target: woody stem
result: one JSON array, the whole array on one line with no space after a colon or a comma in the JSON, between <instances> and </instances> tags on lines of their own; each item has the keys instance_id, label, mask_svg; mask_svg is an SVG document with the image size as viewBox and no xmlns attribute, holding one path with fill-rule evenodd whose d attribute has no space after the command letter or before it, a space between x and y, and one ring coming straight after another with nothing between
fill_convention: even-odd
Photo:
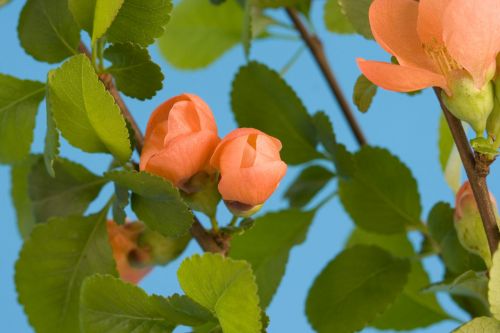
<instances>
[{"instance_id":1,"label":"woody stem","mask_svg":"<svg viewBox=\"0 0 500 333\"><path fill-rule=\"evenodd\" d=\"M497 249L500 239L500 233L496 223L496 216L489 196L489 192L486 179L487 175L487 165L485 166L478 154L474 155L460 120L451 114L444 104L441 98L441 91L438 87L434 89L448 124L468 178L482 219L484 230L485 230L491 254L493 255Z\"/></svg>"},{"instance_id":2,"label":"woody stem","mask_svg":"<svg viewBox=\"0 0 500 333\"><path fill-rule=\"evenodd\" d=\"M116 87L110 74L101 75L101 79L107 89L113 97L116 103L120 109L123 115L127 120L133 129L135 142L135 148L140 157L144 143L144 137L135 119L129 110ZM194 215L194 221L190 231L193 237L205 252L209 252L226 254L229 246L229 242L221 242L212 234L207 231L200 222L198 218ZM89 58L93 57L91 53L82 41L79 46L80 52L86 54Z\"/></svg>"},{"instance_id":3,"label":"woody stem","mask_svg":"<svg viewBox=\"0 0 500 333\"><path fill-rule=\"evenodd\" d=\"M327 59L321 40L316 35L309 32L309 31L302 21L297 11L291 8L286 8L286 11L290 19L303 40L309 49L321 71L343 114L349 125L352 132L360 146L367 145L367 140L359 124L354 116L353 112L336 79Z\"/></svg>"}]
</instances>

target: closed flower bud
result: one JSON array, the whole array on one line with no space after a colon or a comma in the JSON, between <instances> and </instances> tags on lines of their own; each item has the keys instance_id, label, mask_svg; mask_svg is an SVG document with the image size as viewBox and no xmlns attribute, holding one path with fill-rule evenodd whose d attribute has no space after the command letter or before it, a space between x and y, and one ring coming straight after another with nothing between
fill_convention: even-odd
<instances>
[{"instance_id":1,"label":"closed flower bud","mask_svg":"<svg viewBox=\"0 0 500 333\"><path fill-rule=\"evenodd\" d=\"M140 161L140 169L166 178L179 188L184 189L184 185L195 175L200 172L209 171L209 159L220 140L217 134L217 127L211 111L207 104L200 98L191 94L182 94L168 100L157 108L151 116L147 126L143 150Z\"/></svg>"},{"instance_id":2,"label":"closed flower bud","mask_svg":"<svg viewBox=\"0 0 500 333\"><path fill-rule=\"evenodd\" d=\"M116 263L116 267L121 278L125 281L136 284L152 270L152 266L148 264L150 261L150 256L148 252L138 246L137 241L144 229L144 225L141 222L127 223L123 225L119 225L114 222L109 220L107 223L107 227L108 235L114 258Z\"/></svg>"},{"instance_id":3,"label":"closed flower bud","mask_svg":"<svg viewBox=\"0 0 500 333\"><path fill-rule=\"evenodd\" d=\"M442 100L451 113L457 118L466 122L472 127L478 136L482 136L485 129L488 118L493 109L494 103L494 98L493 85L491 81L487 83L479 90L474 83L473 79L466 76L463 76L452 81L450 88L451 90L451 96L448 96L443 90L442 95Z\"/></svg>"},{"instance_id":4,"label":"closed flower bud","mask_svg":"<svg viewBox=\"0 0 500 333\"><path fill-rule=\"evenodd\" d=\"M149 253L152 265L165 265L178 257L185 249L191 239L191 235L189 232L179 238L166 237L155 231L145 228L144 232L142 232L138 240L138 245Z\"/></svg>"},{"instance_id":5,"label":"closed flower bud","mask_svg":"<svg viewBox=\"0 0 500 333\"><path fill-rule=\"evenodd\" d=\"M247 128L240 128L227 135L217 147L211 159L211 165L220 172L221 177L218 188L229 209L237 216L248 216L256 212L260 207L273 193L286 173L287 167L280 157L281 142L277 139L255 129Z\"/></svg>"},{"instance_id":6,"label":"closed flower bud","mask_svg":"<svg viewBox=\"0 0 500 333\"><path fill-rule=\"evenodd\" d=\"M462 186L457 193L456 198L456 204L454 218L456 231L461 244L469 251L482 257L488 267L491 265L491 257L487 238L479 211L472 190L470 183L467 181ZM494 197L490 193L490 199L496 210L496 202Z\"/></svg>"}]
</instances>

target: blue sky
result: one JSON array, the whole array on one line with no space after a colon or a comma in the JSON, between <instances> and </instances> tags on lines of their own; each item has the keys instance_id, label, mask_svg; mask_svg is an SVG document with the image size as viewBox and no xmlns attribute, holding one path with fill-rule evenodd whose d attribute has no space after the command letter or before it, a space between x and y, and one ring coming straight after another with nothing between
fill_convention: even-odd
<instances>
[{"instance_id":1,"label":"blue sky","mask_svg":"<svg viewBox=\"0 0 500 333\"><path fill-rule=\"evenodd\" d=\"M453 197L442 176L438 162L437 135L439 108L432 91L412 97L379 90L372 107L367 114L355 113L371 145L388 148L409 166L418 182L425 215L435 202L442 200L452 202ZM304 313L304 301L314 278L341 249L353 226L340 204L335 199L319 212L309 232L306 242L292 251L285 277L268 311L271 321L269 332L312 332ZM127 99L127 103L143 129L152 110L167 98L183 92L197 93L212 107L222 136L236 127L230 108L229 92L232 79L239 66L245 63L241 46L236 47L206 69L198 71L179 71L171 67L160 55L154 45L151 50L153 59L161 66L166 78L163 89L152 100L145 102ZM2 255L0 269L0 326L9 328L10 332L32 332L17 301L13 280L13 269L21 243L16 227L15 215L10 198L10 172L8 167L0 165L0 251ZM340 36L329 33L325 30L322 19L324 1L314 1L312 16L316 24L316 28L324 43L328 57L345 93L350 101L354 83L359 73L355 63L355 57L384 60L389 58L373 41L368 41L358 36ZM303 52L295 66L286 74L285 79L296 91L310 112L323 110L331 117L339 140L352 149L357 149L356 144L309 52ZM27 79L45 80L46 74L53 66L37 62L23 51L17 39L16 29L18 16L24 1L15 1L0 10L0 28L3 46L0 55L0 72ZM279 70L301 45L299 41L269 41L257 41L252 48L251 59L262 62ZM166 267L156 269L140 284L149 292L167 295L180 291L175 273L180 263L180 259ZM80 162L96 173L103 172L109 163L108 156L84 154L63 142L62 155ZM286 203L280 199L283 191L297 173L296 168L291 168L280 189L265 206L265 210L270 211L285 207ZM38 114L33 151L42 151L43 145L45 110L42 105ZM443 273L436 259L427 259L425 263L433 281L439 281ZM452 330L458 324L448 321L416 332L443 332ZM465 315L443 295L438 299L455 317L466 319ZM490 180L492 190L495 194L500 182L498 166L494 166ZM96 211L111 192L109 185L88 211ZM192 241L184 256L199 252L198 246ZM222 221L230 219L224 207L219 208ZM275 13L284 21L288 19L279 11ZM377 332L370 328L362 332Z\"/></svg>"}]
</instances>

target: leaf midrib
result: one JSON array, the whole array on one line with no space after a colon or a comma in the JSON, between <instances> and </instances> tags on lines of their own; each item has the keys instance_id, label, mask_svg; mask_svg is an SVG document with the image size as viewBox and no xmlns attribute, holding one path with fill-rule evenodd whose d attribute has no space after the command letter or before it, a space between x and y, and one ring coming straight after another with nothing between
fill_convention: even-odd
<instances>
[{"instance_id":1,"label":"leaf midrib","mask_svg":"<svg viewBox=\"0 0 500 333\"><path fill-rule=\"evenodd\" d=\"M45 90L45 86L41 88L36 90L26 95L23 95L23 97L13 101L10 103L0 108L0 112L2 112L13 107L14 106L36 95Z\"/></svg>"}]
</instances>

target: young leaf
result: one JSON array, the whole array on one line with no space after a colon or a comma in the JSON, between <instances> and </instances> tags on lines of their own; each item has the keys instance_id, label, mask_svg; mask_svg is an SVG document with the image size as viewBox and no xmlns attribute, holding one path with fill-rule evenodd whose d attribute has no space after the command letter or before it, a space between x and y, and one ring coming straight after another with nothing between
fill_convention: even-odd
<instances>
[{"instance_id":1,"label":"young leaf","mask_svg":"<svg viewBox=\"0 0 500 333\"><path fill-rule=\"evenodd\" d=\"M360 227L372 232L389 234L394 233L404 233L408 227L420 225L421 207L417 184L410 171L399 159L384 149L366 146L354 155L355 168L352 172L352 176L341 180L339 184L339 192L342 203L354 222Z\"/></svg>"},{"instance_id":2,"label":"young leaf","mask_svg":"<svg viewBox=\"0 0 500 333\"><path fill-rule=\"evenodd\" d=\"M344 251L328 264L316 279L308 295L306 305L306 312L309 322L318 333L334 332L338 333L353 332L363 328L385 310L393 302L402 291L406 283L410 269L409 260L392 257L387 251L375 246L358 245Z\"/></svg>"},{"instance_id":3,"label":"young leaf","mask_svg":"<svg viewBox=\"0 0 500 333\"><path fill-rule=\"evenodd\" d=\"M79 164L70 161L65 159L59 158L54 161L54 165L55 177L53 178L49 175L43 159L39 158L33 165L29 174L28 181L29 196L31 201L31 205L35 218L36 222L43 222L52 217L58 216L59 217L82 214L87 208L91 202L95 199L106 182L106 179L95 175Z\"/></svg>"},{"instance_id":4,"label":"young leaf","mask_svg":"<svg viewBox=\"0 0 500 333\"><path fill-rule=\"evenodd\" d=\"M128 96L142 100L149 99L155 96L157 92L162 89L164 77L159 66L152 61L147 49L141 47L133 44L115 44L104 50L104 57L111 62L112 66L106 70L113 75L118 89Z\"/></svg>"},{"instance_id":5,"label":"young leaf","mask_svg":"<svg viewBox=\"0 0 500 333\"><path fill-rule=\"evenodd\" d=\"M475 272L470 270L451 281L447 281L433 284L424 290L426 292L431 292L435 293L440 292L446 292L452 295L470 297L477 299L484 307L488 308L489 305L487 296L489 279L484 272Z\"/></svg>"},{"instance_id":6,"label":"young leaf","mask_svg":"<svg viewBox=\"0 0 500 333\"><path fill-rule=\"evenodd\" d=\"M103 84L98 78L89 60L84 54L72 57L59 68L49 73L50 104L57 127L65 138L73 145L87 152L109 152L122 162L126 162L130 157L132 152L126 123L118 107L111 96L106 90Z\"/></svg>"},{"instance_id":7,"label":"young leaf","mask_svg":"<svg viewBox=\"0 0 500 333\"><path fill-rule=\"evenodd\" d=\"M0 163L11 163L20 161L28 156L33 138L33 132L35 125L35 119L38 108L45 95L45 87L43 83L35 81L21 80L11 76L0 74L0 106Z\"/></svg>"},{"instance_id":8,"label":"young leaf","mask_svg":"<svg viewBox=\"0 0 500 333\"><path fill-rule=\"evenodd\" d=\"M218 320L224 333L260 333L262 328L261 317L261 311L259 307L259 298L257 294L257 286L250 265L245 261L226 258L218 254L205 253L204 255L195 255L183 261L177 273L181 287L187 295L196 302L211 311Z\"/></svg>"},{"instance_id":9,"label":"young leaf","mask_svg":"<svg viewBox=\"0 0 500 333\"><path fill-rule=\"evenodd\" d=\"M373 0L338 0L343 11L353 27L357 32L363 36L368 39L373 39L368 16L369 8Z\"/></svg>"},{"instance_id":10,"label":"young leaf","mask_svg":"<svg viewBox=\"0 0 500 333\"><path fill-rule=\"evenodd\" d=\"M286 191L284 196L288 200L290 207L303 207L309 203L328 183L335 175L329 170L321 166L313 165L303 170L299 176L295 180Z\"/></svg>"},{"instance_id":11,"label":"young leaf","mask_svg":"<svg viewBox=\"0 0 500 333\"><path fill-rule=\"evenodd\" d=\"M456 330L452 331L455 333L496 333L500 331L500 321L494 319L489 317L479 317L473 319L467 323L463 325Z\"/></svg>"},{"instance_id":12,"label":"young leaf","mask_svg":"<svg viewBox=\"0 0 500 333\"><path fill-rule=\"evenodd\" d=\"M132 208L139 218L152 229L167 237L178 237L186 233L193 223L193 216L190 212L187 205L183 202L177 189L168 181L160 177L145 172L125 171L111 171L106 174L107 178L113 181L119 186L130 189L133 193L131 198Z\"/></svg>"},{"instance_id":13,"label":"young leaf","mask_svg":"<svg viewBox=\"0 0 500 333\"><path fill-rule=\"evenodd\" d=\"M270 303L278 287L285 272L286 266L291 249L295 246L300 244L305 240L308 229L313 220L315 211L303 212L297 209L288 210L267 214L256 219L254 227L242 234L234 237L231 244L230 257L237 259L243 259L247 261L251 264L255 275L262 308L266 308Z\"/></svg>"},{"instance_id":14,"label":"young leaf","mask_svg":"<svg viewBox=\"0 0 500 333\"><path fill-rule=\"evenodd\" d=\"M356 32L343 12L341 8L338 0L326 0L324 7L324 20L326 28L330 31L335 33L344 34L350 34Z\"/></svg>"},{"instance_id":15,"label":"young leaf","mask_svg":"<svg viewBox=\"0 0 500 333\"><path fill-rule=\"evenodd\" d=\"M253 7L252 4L252 0L245 0L244 7L243 27L242 30L242 41L245 57L248 61L249 58L252 40L252 31L253 27L252 16Z\"/></svg>"},{"instance_id":16,"label":"young leaf","mask_svg":"<svg viewBox=\"0 0 500 333\"><path fill-rule=\"evenodd\" d=\"M67 0L28 0L24 6L21 13L18 26L18 33L21 45L25 51L37 60L52 63L57 63L73 55L78 53L78 47L80 40L80 36L78 26L68 8L68 4Z\"/></svg>"},{"instance_id":17,"label":"young leaf","mask_svg":"<svg viewBox=\"0 0 500 333\"><path fill-rule=\"evenodd\" d=\"M35 163L39 160L39 156L30 156L23 161L24 162L14 164L11 169L11 194L14 207L15 207L17 219L17 225L22 238L25 239L30 235L32 230L37 225L28 191L28 176L34 163Z\"/></svg>"},{"instance_id":18,"label":"young leaf","mask_svg":"<svg viewBox=\"0 0 500 333\"><path fill-rule=\"evenodd\" d=\"M233 0L229 0L217 6L212 5L209 1L189 0L181 0L174 8L171 21L167 27L165 33L159 40L160 50L166 59L175 67L185 69L194 69L206 67L213 62L223 54L241 41L242 35L243 9Z\"/></svg>"},{"instance_id":19,"label":"young leaf","mask_svg":"<svg viewBox=\"0 0 500 333\"><path fill-rule=\"evenodd\" d=\"M465 250L458 240L453 220L453 210L448 203L439 202L435 205L429 214L427 221L430 234L439 247L441 256L445 265L453 277L455 277L469 270L481 271L487 269L480 257Z\"/></svg>"},{"instance_id":20,"label":"young leaf","mask_svg":"<svg viewBox=\"0 0 500 333\"><path fill-rule=\"evenodd\" d=\"M140 0L125 0L119 12L108 31L106 36L108 41L114 43L124 43L128 42L138 44L145 47L153 43L155 39L163 35L165 27L169 21L172 8L172 0L150 0L146 1Z\"/></svg>"},{"instance_id":21,"label":"young leaf","mask_svg":"<svg viewBox=\"0 0 500 333\"><path fill-rule=\"evenodd\" d=\"M137 333L170 332L178 325L200 325L210 320L212 316L209 312L187 298L175 295L171 298L165 298L155 295L149 296L140 288L109 275L94 275L85 280L82 287L80 312L83 332L94 333L119 333L132 332ZM182 307L177 309L179 303Z\"/></svg>"},{"instance_id":22,"label":"young leaf","mask_svg":"<svg viewBox=\"0 0 500 333\"><path fill-rule=\"evenodd\" d=\"M459 154L445 118L441 114L439 125L439 157L441 168L444 174L446 182L452 190L456 193L460 187L462 182L461 181L462 165Z\"/></svg>"},{"instance_id":23,"label":"young leaf","mask_svg":"<svg viewBox=\"0 0 500 333\"><path fill-rule=\"evenodd\" d=\"M46 108L46 126L47 126L45 139L44 152L44 159L47 170L49 174L53 177L55 177L54 163L59 154L60 143L59 138L59 133L56 127L52 111L52 107L50 103L51 99L47 96L50 94L50 89L47 89Z\"/></svg>"},{"instance_id":24,"label":"young leaf","mask_svg":"<svg viewBox=\"0 0 500 333\"><path fill-rule=\"evenodd\" d=\"M362 113L367 112L372 102L374 96L376 95L378 87L368 80L364 75L360 75L357 80L354 87L353 97L353 101L358 108Z\"/></svg>"},{"instance_id":25,"label":"young leaf","mask_svg":"<svg viewBox=\"0 0 500 333\"><path fill-rule=\"evenodd\" d=\"M317 158L321 156L316 150L317 136L314 125L310 116L301 101L290 86L276 72L262 64L255 62L251 62L245 66L241 67L232 83L231 100L232 109L237 121L240 126L257 128L283 141L282 157L288 164L300 164Z\"/></svg>"},{"instance_id":26,"label":"young leaf","mask_svg":"<svg viewBox=\"0 0 500 333\"><path fill-rule=\"evenodd\" d=\"M56 332L75 333L80 333L79 312L80 290L83 280L90 275L97 273L117 275L106 228L106 218L107 208L98 213L87 217L76 216L64 218L53 219L47 223L38 225L33 231L29 239L25 242L16 265L15 281L20 303L23 305L30 322L38 333L52 333Z\"/></svg>"},{"instance_id":27,"label":"young leaf","mask_svg":"<svg viewBox=\"0 0 500 333\"><path fill-rule=\"evenodd\" d=\"M430 281L428 276L422 265L419 261L413 260L411 263L411 271L408 277L408 282L402 292L398 297L390 307L370 325L379 329L405 330L405 331L427 326L449 318L438 303L434 295L422 293L422 289L429 285ZM401 257L411 259L415 258L416 254L410 242L405 234L385 235L370 233L358 228L351 234L348 243L349 247L359 244L372 245L376 245L397 257Z\"/></svg>"},{"instance_id":28,"label":"young leaf","mask_svg":"<svg viewBox=\"0 0 500 333\"><path fill-rule=\"evenodd\" d=\"M490 277L488 285L488 298L490 306L490 310L492 314L496 319L500 320L500 251L496 251L493 257L493 261L492 266L489 271Z\"/></svg>"}]
</instances>

